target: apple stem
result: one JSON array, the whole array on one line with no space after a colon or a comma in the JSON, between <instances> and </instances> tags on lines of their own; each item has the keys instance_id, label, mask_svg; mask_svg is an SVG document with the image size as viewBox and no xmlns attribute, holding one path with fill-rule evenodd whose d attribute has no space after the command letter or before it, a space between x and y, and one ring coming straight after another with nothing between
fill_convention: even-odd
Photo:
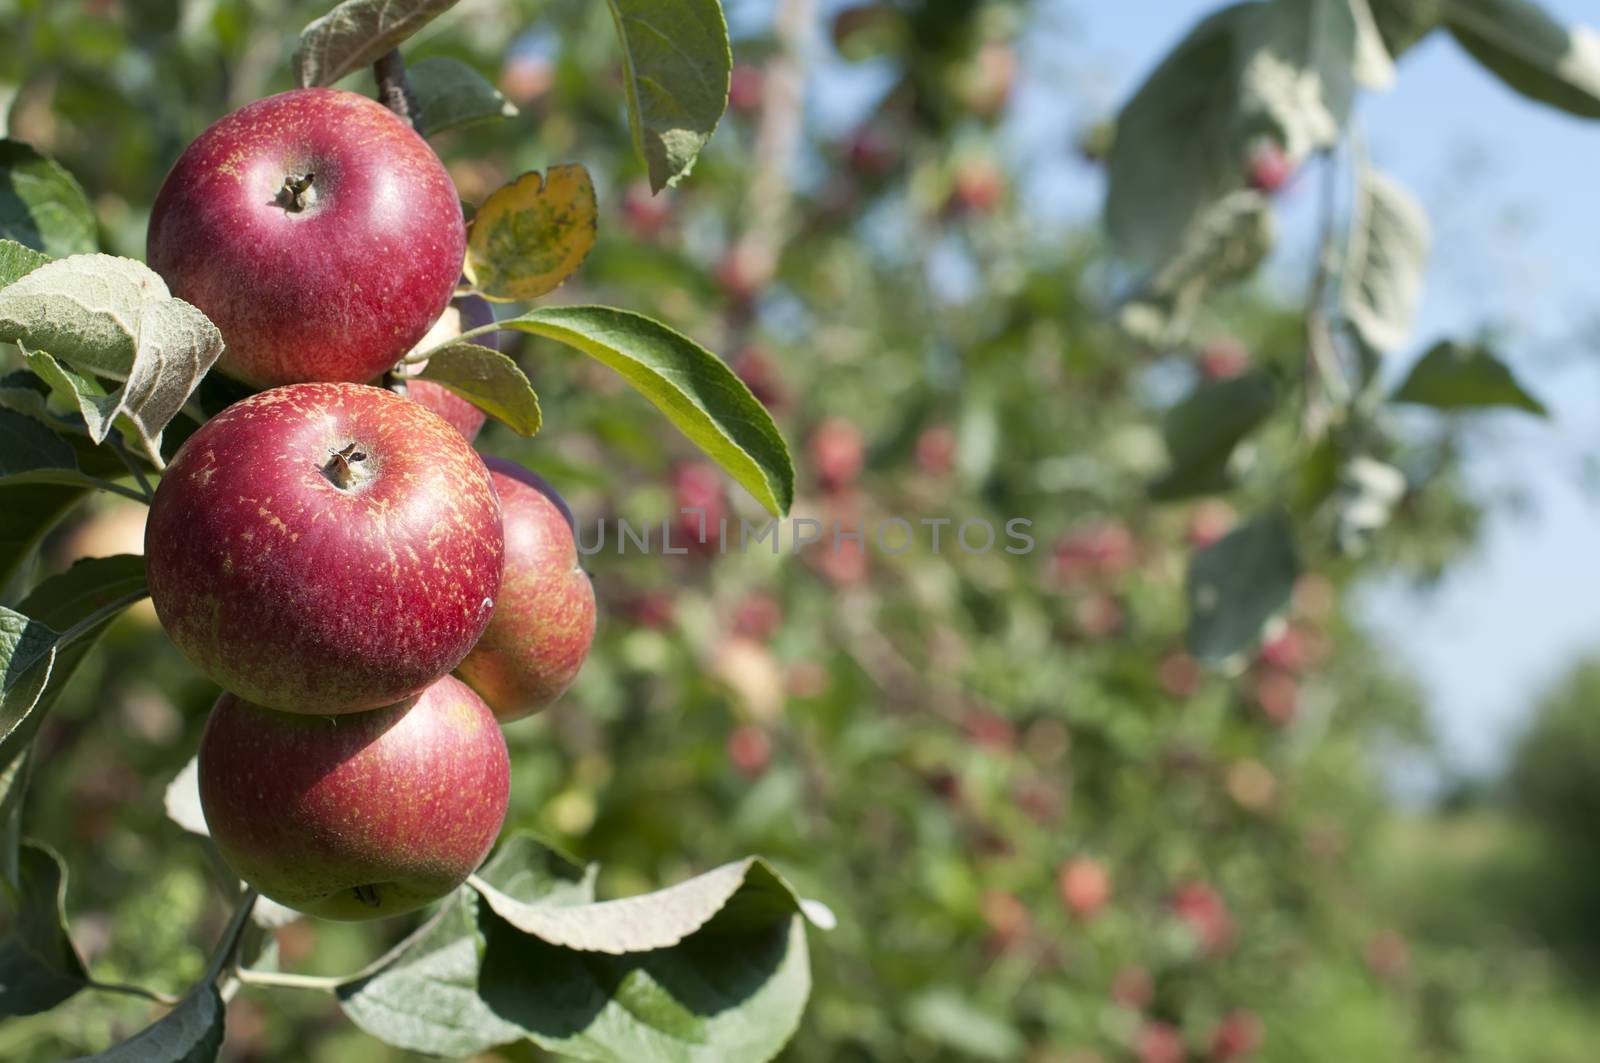
<instances>
[{"instance_id":1,"label":"apple stem","mask_svg":"<svg viewBox=\"0 0 1600 1063\"><path fill-rule=\"evenodd\" d=\"M322 470L325 476L340 490L349 490L357 481L354 464L367 460L367 455L361 451L356 443L350 443L341 450L334 452Z\"/></svg>"},{"instance_id":2,"label":"apple stem","mask_svg":"<svg viewBox=\"0 0 1600 1063\"><path fill-rule=\"evenodd\" d=\"M308 204L306 196L314 181L315 174L309 172L302 175L287 175L275 199L275 203L290 213L297 213L304 210Z\"/></svg>"},{"instance_id":3,"label":"apple stem","mask_svg":"<svg viewBox=\"0 0 1600 1063\"><path fill-rule=\"evenodd\" d=\"M421 108L406 75L404 63L397 47L379 57L373 68L379 91L378 100L417 130L421 130Z\"/></svg>"}]
</instances>

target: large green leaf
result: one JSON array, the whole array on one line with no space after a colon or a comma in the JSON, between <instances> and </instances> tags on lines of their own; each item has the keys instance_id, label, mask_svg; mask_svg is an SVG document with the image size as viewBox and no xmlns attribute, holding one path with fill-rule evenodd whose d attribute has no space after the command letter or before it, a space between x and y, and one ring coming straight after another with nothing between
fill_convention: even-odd
<instances>
[{"instance_id":1,"label":"large green leaf","mask_svg":"<svg viewBox=\"0 0 1600 1063\"><path fill-rule=\"evenodd\" d=\"M1511 89L1527 97L1583 117L1600 118L1600 34L1587 27L1567 28L1532 0L1444 0L1443 21L1461 45Z\"/></svg>"},{"instance_id":2,"label":"large green leaf","mask_svg":"<svg viewBox=\"0 0 1600 1063\"><path fill-rule=\"evenodd\" d=\"M0 712L0 765L19 754L36 732L41 721L100 634L129 605L143 597L146 590L143 558L133 554L81 560L66 571L41 582L19 603L19 613L42 632L52 632L49 660L41 656L26 668L27 684L37 683L37 693L30 697L23 696L30 688L19 685L16 691L8 690ZM62 639L54 631L70 637Z\"/></svg>"},{"instance_id":3,"label":"large green leaf","mask_svg":"<svg viewBox=\"0 0 1600 1063\"><path fill-rule=\"evenodd\" d=\"M89 493L86 488L47 484L19 484L0 487L0 586L7 584L29 559L43 536L69 511Z\"/></svg>"},{"instance_id":4,"label":"large green leaf","mask_svg":"<svg viewBox=\"0 0 1600 1063\"><path fill-rule=\"evenodd\" d=\"M1119 113L1109 164L1105 221L1115 251L1131 261L1156 269L1178 254L1201 216L1229 193L1244 186L1251 143L1266 135L1281 143L1292 160L1334 143L1346 121L1354 93L1358 66L1358 24L1348 0L1253 0L1224 8L1202 21L1162 62Z\"/></svg>"},{"instance_id":5,"label":"large green leaf","mask_svg":"<svg viewBox=\"0 0 1600 1063\"><path fill-rule=\"evenodd\" d=\"M214 983L208 980L193 988L172 1011L128 1041L99 1054L82 1058L82 1063L211 1063L218 1057L225 1035L225 1005Z\"/></svg>"},{"instance_id":6,"label":"large green leaf","mask_svg":"<svg viewBox=\"0 0 1600 1063\"><path fill-rule=\"evenodd\" d=\"M509 426L522 435L531 436L537 433L542 423L542 416L537 396L526 376L513 360L499 352L474 343L458 343L431 353L426 366L418 376L443 386Z\"/></svg>"},{"instance_id":7,"label":"large green leaf","mask_svg":"<svg viewBox=\"0 0 1600 1063\"><path fill-rule=\"evenodd\" d=\"M733 60L726 24L719 0L608 0L622 44L630 124L637 149L646 163L652 188L657 192L683 177L713 132L726 106Z\"/></svg>"},{"instance_id":8,"label":"large green leaf","mask_svg":"<svg viewBox=\"0 0 1600 1063\"><path fill-rule=\"evenodd\" d=\"M575 1058L624 1062L639 1060L682 1061L768 1060L777 1054L796 1029L809 991L810 977L803 919L798 915L737 934L702 934L666 950L620 956L563 949L521 932L491 912L484 912L486 949L480 975L480 994L494 1012L544 1049Z\"/></svg>"},{"instance_id":9,"label":"large green leaf","mask_svg":"<svg viewBox=\"0 0 1600 1063\"><path fill-rule=\"evenodd\" d=\"M1193 557L1187 577L1187 595L1189 608L1188 647L1195 657L1215 664L1248 648L1259 636L1265 625L1287 607L1300 569L1292 525L1285 514L1274 512L1247 521Z\"/></svg>"},{"instance_id":10,"label":"large green leaf","mask_svg":"<svg viewBox=\"0 0 1600 1063\"><path fill-rule=\"evenodd\" d=\"M45 264L0 291L0 339L17 343L31 352L30 365L53 389L75 399L96 442L104 441L117 417L126 417L137 441L154 464L161 467L160 440L162 428L173 418L223 350L221 334L197 308L171 297L162 279L141 263L105 255L80 255ZM125 383L108 396L92 377L105 376ZM60 362L69 363L77 372L69 372Z\"/></svg>"},{"instance_id":11,"label":"large green leaf","mask_svg":"<svg viewBox=\"0 0 1600 1063\"><path fill-rule=\"evenodd\" d=\"M3 288L50 261L49 256L11 239L0 239L0 288Z\"/></svg>"},{"instance_id":12,"label":"large green leaf","mask_svg":"<svg viewBox=\"0 0 1600 1063\"><path fill-rule=\"evenodd\" d=\"M1272 249L1275 236L1273 216L1267 196L1252 189L1240 189L1225 196L1198 215L1173 256L1131 297L1118 308L1118 324L1134 338L1158 348L1179 344L1186 340L1195 317L1208 292L1251 275Z\"/></svg>"},{"instance_id":13,"label":"large green leaf","mask_svg":"<svg viewBox=\"0 0 1600 1063\"><path fill-rule=\"evenodd\" d=\"M449 129L470 125L493 118L515 116L519 111L483 75L462 61L447 57L430 57L408 66L407 74L420 110L420 132L429 137Z\"/></svg>"},{"instance_id":14,"label":"large green leaf","mask_svg":"<svg viewBox=\"0 0 1600 1063\"><path fill-rule=\"evenodd\" d=\"M498 322L498 328L519 330L551 338L578 349L613 369L661 410L692 441L714 459L774 515L786 515L792 503L794 473L788 450L768 412L726 364L686 337L643 315L601 306L565 306L540 309Z\"/></svg>"},{"instance_id":15,"label":"large green leaf","mask_svg":"<svg viewBox=\"0 0 1600 1063\"><path fill-rule=\"evenodd\" d=\"M1170 469L1150 486L1153 498L1174 499L1224 489L1229 485L1228 466L1237 445L1266 420L1277 404L1277 386L1272 377L1259 371L1228 379L1201 383L1191 394L1167 412L1163 425L1163 434L1170 457Z\"/></svg>"},{"instance_id":16,"label":"large green leaf","mask_svg":"<svg viewBox=\"0 0 1600 1063\"><path fill-rule=\"evenodd\" d=\"M1524 388L1507 366L1483 345L1441 341L1433 346L1418 362L1392 396L1392 401L1421 404L1441 409L1467 409L1502 408L1517 409L1543 417L1549 414L1546 406Z\"/></svg>"},{"instance_id":17,"label":"large green leaf","mask_svg":"<svg viewBox=\"0 0 1600 1063\"><path fill-rule=\"evenodd\" d=\"M1409 336L1419 302L1431 238L1426 212L1410 193L1387 176L1369 168L1360 173L1342 281L1341 301L1345 316L1371 350L1389 352L1402 345Z\"/></svg>"},{"instance_id":18,"label":"large green leaf","mask_svg":"<svg viewBox=\"0 0 1600 1063\"><path fill-rule=\"evenodd\" d=\"M0 143L0 238L13 240L54 257L86 253L97 250L95 218L83 190L69 173L53 160L18 141L3 139ZM4 283L5 271L0 268L0 283Z\"/></svg>"},{"instance_id":19,"label":"large green leaf","mask_svg":"<svg viewBox=\"0 0 1600 1063\"><path fill-rule=\"evenodd\" d=\"M106 481L90 475L80 468L77 448L38 419L7 408L0 408L0 485L28 483L58 484L100 488L107 487Z\"/></svg>"},{"instance_id":20,"label":"large green leaf","mask_svg":"<svg viewBox=\"0 0 1600 1063\"><path fill-rule=\"evenodd\" d=\"M8 895L4 935L0 940L0 1017L36 1014L50 1009L80 990L87 981L87 972L67 932L64 913L66 874L60 856L36 842L24 841L18 851L19 882L13 894L9 883L0 883Z\"/></svg>"},{"instance_id":21,"label":"large green leaf","mask_svg":"<svg viewBox=\"0 0 1600 1063\"><path fill-rule=\"evenodd\" d=\"M483 899L479 921L486 940L478 992L494 1013L545 1049L586 1059L759 1060L773 1057L793 1033L810 987L803 912L809 909L764 862L749 858L649 895L583 904L568 864L561 893L552 895L547 875L536 872L521 881L501 875L499 886L483 875L471 880Z\"/></svg>"},{"instance_id":22,"label":"large green leaf","mask_svg":"<svg viewBox=\"0 0 1600 1063\"><path fill-rule=\"evenodd\" d=\"M325 15L314 20L303 29L294 58L294 67L298 84L303 87L330 85L356 70L370 65L455 4L456 0L345 0Z\"/></svg>"}]
</instances>

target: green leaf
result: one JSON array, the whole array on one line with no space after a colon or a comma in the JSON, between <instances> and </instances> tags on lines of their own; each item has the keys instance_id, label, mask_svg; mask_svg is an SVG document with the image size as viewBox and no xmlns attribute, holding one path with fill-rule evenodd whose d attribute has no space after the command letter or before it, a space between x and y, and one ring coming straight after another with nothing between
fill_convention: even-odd
<instances>
[{"instance_id":1,"label":"green leaf","mask_svg":"<svg viewBox=\"0 0 1600 1063\"><path fill-rule=\"evenodd\" d=\"M1513 408L1543 417L1548 415L1547 407L1523 387L1506 365L1484 346L1442 340L1433 346L1418 362L1392 396L1392 401L1421 404L1441 409Z\"/></svg>"},{"instance_id":2,"label":"green leaf","mask_svg":"<svg viewBox=\"0 0 1600 1063\"><path fill-rule=\"evenodd\" d=\"M71 443L40 421L7 408L0 408L0 485L26 483L43 483L98 487L105 487L105 482L82 471L78 462L77 452Z\"/></svg>"},{"instance_id":3,"label":"green leaf","mask_svg":"<svg viewBox=\"0 0 1600 1063\"><path fill-rule=\"evenodd\" d=\"M485 906L479 910L486 940L478 990L489 1008L545 1050L584 1059L685 1061L764 1060L775 1056L797 1027L811 985L803 919L797 914L723 933L708 929L674 946L644 953L617 955L564 949L519 931Z\"/></svg>"},{"instance_id":4,"label":"green leaf","mask_svg":"<svg viewBox=\"0 0 1600 1063\"><path fill-rule=\"evenodd\" d=\"M727 103L732 65L731 45L719 0L607 0L622 44L630 125L637 150L646 163L652 189L657 192L684 176L716 127Z\"/></svg>"},{"instance_id":5,"label":"green leaf","mask_svg":"<svg viewBox=\"0 0 1600 1063\"><path fill-rule=\"evenodd\" d=\"M478 877L506 895L520 902L550 906L586 905L593 903L597 865L585 867L534 835L520 830L504 839L478 873Z\"/></svg>"},{"instance_id":6,"label":"green leaf","mask_svg":"<svg viewBox=\"0 0 1600 1063\"><path fill-rule=\"evenodd\" d=\"M1443 0L1371 0L1370 7L1374 22L1384 47L1391 56L1398 58L1441 24Z\"/></svg>"},{"instance_id":7,"label":"green leaf","mask_svg":"<svg viewBox=\"0 0 1600 1063\"><path fill-rule=\"evenodd\" d=\"M6 584L29 559L40 541L49 530L88 493L85 488L46 484L19 484L10 486L0 486L0 585Z\"/></svg>"},{"instance_id":8,"label":"green leaf","mask_svg":"<svg viewBox=\"0 0 1600 1063\"><path fill-rule=\"evenodd\" d=\"M538 334L572 346L612 368L662 411L687 437L714 459L774 515L786 516L793 501L794 472L788 450L768 412L726 364L684 336L641 314L600 306L547 307L499 322L499 327Z\"/></svg>"},{"instance_id":9,"label":"green leaf","mask_svg":"<svg viewBox=\"0 0 1600 1063\"><path fill-rule=\"evenodd\" d=\"M496 914L523 932L564 948L617 955L668 948L709 927L726 932L767 924L803 909L792 889L764 861L747 857L671 887L636 897L578 905L551 905L517 899L479 878L472 883Z\"/></svg>"},{"instance_id":10,"label":"green leaf","mask_svg":"<svg viewBox=\"0 0 1600 1063\"><path fill-rule=\"evenodd\" d=\"M1189 396L1168 411L1163 424L1163 433L1172 467L1149 487L1152 497L1168 500L1225 489L1229 485L1228 466L1237 445L1269 417L1277 403L1277 386L1267 373L1255 372L1223 380L1201 383Z\"/></svg>"},{"instance_id":11,"label":"green leaf","mask_svg":"<svg viewBox=\"0 0 1600 1063\"><path fill-rule=\"evenodd\" d=\"M208 980L194 987L172 1011L128 1041L99 1054L82 1058L81 1063L210 1063L217 1059L224 1039L225 1005L214 983Z\"/></svg>"},{"instance_id":12,"label":"green leaf","mask_svg":"<svg viewBox=\"0 0 1600 1063\"><path fill-rule=\"evenodd\" d=\"M70 642L52 634L50 661L40 658L28 667L26 685L8 691L0 711L0 763L6 763L30 742L47 712L100 635L123 610L146 594L144 560L135 554L81 560L66 571L41 582L19 604L19 612L32 623L52 632L73 633Z\"/></svg>"},{"instance_id":13,"label":"green leaf","mask_svg":"<svg viewBox=\"0 0 1600 1063\"><path fill-rule=\"evenodd\" d=\"M592 181L585 167L575 164L550 166L546 175L530 171L495 191L476 211L469 235L464 273L481 296L496 301L528 301L554 290L581 265L595 241L597 208Z\"/></svg>"},{"instance_id":14,"label":"green leaf","mask_svg":"<svg viewBox=\"0 0 1600 1063\"><path fill-rule=\"evenodd\" d=\"M538 398L526 376L511 358L497 351L472 343L455 343L430 354L426 366L418 376L441 385L508 425L524 437L538 433L542 420Z\"/></svg>"},{"instance_id":15,"label":"green leaf","mask_svg":"<svg viewBox=\"0 0 1600 1063\"><path fill-rule=\"evenodd\" d=\"M1566 28L1541 6L1528 0L1446 0L1442 7L1444 23L1463 48L1511 89L1529 98L1583 117L1600 118L1600 34L1585 26Z\"/></svg>"},{"instance_id":16,"label":"green leaf","mask_svg":"<svg viewBox=\"0 0 1600 1063\"><path fill-rule=\"evenodd\" d=\"M8 896L6 935L0 941L0 1018L45 1012L75 994L87 981L87 972L68 934L64 912L66 874L64 865L57 853L34 841L24 841L18 851L19 884L13 896L9 883L0 883Z\"/></svg>"},{"instance_id":17,"label":"green leaf","mask_svg":"<svg viewBox=\"0 0 1600 1063\"><path fill-rule=\"evenodd\" d=\"M1158 348L1178 344L1187 338L1197 312L1208 292L1251 275L1270 251L1275 239L1273 216L1268 198L1256 190L1242 189L1226 195L1197 217L1173 256L1150 279L1142 289L1118 308L1118 324L1134 338Z\"/></svg>"},{"instance_id":18,"label":"green leaf","mask_svg":"<svg viewBox=\"0 0 1600 1063\"><path fill-rule=\"evenodd\" d=\"M466 126L494 118L515 116L519 111L484 76L462 61L447 57L430 57L408 66L407 75L421 112L420 132L429 137L449 129Z\"/></svg>"},{"instance_id":19,"label":"green leaf","mask_svg":"<svg viewBox=\"0 0 1600 1063\"><path fill-rule=\"evenodd\" d=\"M1346 120L1355 90L1358 43L1357 22L1348 0L1270 0L1234 4L1206 18L1167 56L1124 107L1116 120L1116 137L1108 161L1108 191L1104 220L1115 252L1135 263L1157 268L1178 254L1200 217L1227 194L1244 186L1251 142L1266 135L1280 142L1292 161L1335 142Z\"/></svg>"},{"instance_id":20,"label":"green leaf","mask_svg":"<svg viewBox=\"0 0 1600 1063\"><path fill-rule=\"evenodd\" d=\"M478 996L478 975L484 940L478 926L478 897L465 887L451 895L437 914L380 961L377 972L342 984L336 990L342 1010L356 1025L389 1044L412 1051L455 1057L474 1056L495 1046L523 1038L519 1028L499 1018Z\"/></svg>"},{"instance_id":21,"label":"green leaf","mask_svg":"<svg viewBox=\"0 0 1600 1063\"><path fill-rule=\"evenodd\" d=\"M1245 649L1257 639L1265 625L1287 607L1300 569L1292 527L1286 513L1272 512L1240 525L1193 557L1186 582L1189 609L1188 648L1195 657L1211 663L1221 662Z\"/></svg>"},{"instance_id":22,"label":"green leaf","mask_svg":"<svg viewBox=\"0 0 1600 1063\"><path fill-rule=\"evenodd\" d=\"M1369 347L1383 353L1401 346L1409 336L1421 296L1423 280L1431 239L1426 212L1410 193L1387 176L1365 167L1359 177L1342 282L1341 302L1344 314Z\"/></svg>"},{"instance_id":23,"label":"green leaf","mask_svg":"<svg viewBox=\"0 0 1600 1063\"><path fill-rule=\"evenodd\" d=\"M50 257L29 247L10 239L0 239L0 288L3 288L50 261Z\"/></svg>"},{"instance_id":24,"label":"green leaf","mask_svg":"<svg viewBox=\"0 0 1600 1063\"><path fill-rule=\"evenodd\" d=\"M921 994L911 1000L906 1009L906 1023L924 1037L953 1049L966 1056L990 1060L1014 1060L1023 1054L1025 1043L1020 1033L1007 1021L980 1008L962 994L949 989L935 989Z\"/></svg>"},{"instance_id":25,"label":"green leaf","mask_svg":"<svg viewBox=\"0 0 1600 1063\"><path fill-rule=\"evenodd\" d=\"M469 1056L522 1037L522 1031L496 1016L478 996L478 974L485 940L479 927L477 894L465 887L452 896L436 916L361 975L347 980L336 990L345 1014L357 1025L390 1044L418 1052L455 1056ZM550 905L592 903L593 875L526 833L506 838L478 874L482 879L520 901Z\"/></svg>"},{"instance_id":26,"label":"green leaf","mask_svg":"<svg viewBox=\"0 0 1600 1063\"><path fill-rule=\"evenodd\" d=\"M455 4L456 0L345 0L327 14L312 21L302 31L293 62L298 86L305 87L331 85L354 71L370 65Z\"/></svg>"},{"instance_id":27,"label":"green leaf","mask_svg":"<svg viewBox=\"0 0 1600 1063\"><path fill-rule=\"evenodd\" d=\"M0 339L18 343L30 352L30 364L53 388L74 395L96 442L103 442L115 418L125 415L146 455L158 468L163 466L159 448L161 429L173 418L220 354L224 345L219 332L198 309L171 296L159 276L140 263L107 255L82 255L50 262L0 291ZM89 373L125 382L111 395L95 395L99 385L89 386ZM67 362L79 372L69 375L58 363Z\"/></svg>"},{"instance_id":28,"label":"green leaf","mask_svg":"<svg viewBox=\"0 0 1600 1063\"><path fill-rule=\"evenodd\" d=\"M0 141L0 238L13 240L54 257L93 252L97 247L95 218L83 190L72 176L56 162L23 143L5 138ZM0 282L8 269L0 256Z\"/></svg>"}]
</instances>

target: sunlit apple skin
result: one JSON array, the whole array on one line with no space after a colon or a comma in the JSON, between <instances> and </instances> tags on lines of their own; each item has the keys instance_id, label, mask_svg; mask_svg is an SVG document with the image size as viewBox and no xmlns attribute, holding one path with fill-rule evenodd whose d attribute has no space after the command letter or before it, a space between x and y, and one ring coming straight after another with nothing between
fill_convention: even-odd
<instances>
[{"instance_id":1,"label":"sunlit apple skin","mask_svg":"<svg viewBox=\"0 0 1600 1063\"><path fill-rule=\"evenodd\" d=\"M469 442L475 439L485 422L486 416L481 409L439 384L426 379L408 378L405 382L405 396L432 410L458 430ZM480 296L468 295L453 300L413 350L419 353L448 342L463 333L493 323L495 316L492 306ZM495 350L499 349L497 332L473 338L470 342Z\"/></svg>"},{"instance_id":2,"label":"sunlit apple skin","mask_svg":"<svg viewBox=\"0 0 1600 1063\"><path fill-rule=\"evenodd\" d=\"M502 504L506 550L505 571L495 612L484 635L456 670L485 700L501 722L518 719L548 707L570 686L587 656L595 633L596 605L591 581L579 563L570 512L561 498L541 477L512 462L489 456L485 459Z\"/></svg>"},{"instance_id":3,"label":"sunlit apple skin","mask_svg":"<svg viewBox=\"0 0 1600 1063\"><path fill-rule=\"evenodd\" d=\"M427 331L449 301L464 261L465 226L456 190L439 158L410 125L372 99L341 90L311 87L268 97L228 115L202 133L180 156L155 200L147 236L147 259L175 295L196 305L220 328L226 345L219 364L224 373L260 388L303 381L367 381L389 368ZM309 173L313 179L296 204L284 185Z\"/></svg>"},{"instance_id":4,"label":"sunlit apple skin","mask_svg":"<svg viewBox=\"0 0 1600 1063\"><path fill-rule=\"evenodd\" d=\"M231 406L200 428L179 450L154 495L144 544L151 597L168 635L203 674L249 701L288 712L331 714L377 708L411 697L454 668L483 633L498 597L504 553L499 503L483 462L457 431L422 406L383 389L342 383L298 384L259 393Z\"/></svg>"},{"instance_id":5,"label":"sunlit apple skin","mask_svg":"<svg viewBox=\"0 0 1600 1063\"><path fill-rule=\"evenodd\" d=\"M508 753L496 719L476 694L455 678L445 675L412 702L339 718L268 710L224 693L209 716L198 757L201 804L212 837L231 869L269 898L309 914L335 920L358 920L403 914L451 892L482 862L498 834L507 808L509 781Z\"/></svg>"}]
</instances>

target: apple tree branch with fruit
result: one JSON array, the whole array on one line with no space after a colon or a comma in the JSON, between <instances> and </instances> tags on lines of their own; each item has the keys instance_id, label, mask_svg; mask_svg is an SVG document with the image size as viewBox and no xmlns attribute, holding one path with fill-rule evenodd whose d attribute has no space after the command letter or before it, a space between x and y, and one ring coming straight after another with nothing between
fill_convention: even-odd
<instances>
[{"instance_id":1,"label":"apple tree branch with fruit","mask_svg":"<svg viewBox=\"0 0 1600 1063\"><path fill-rule=\"evenodd\" d=\"M502 726L549 707L577 676L596 630L596 599L575 547L572 517L555 487L531 470L477 453L471 442L488 416L532 436L543 419L528 377L494 342L502 329L541 335L611 367L777 517L790 508L795 473L771 416L723 361L651 317L606 306L542 306L498 319L491 303L527 303L554 290L582 264L596 233L595 191L582 164L523 174L467 210L425 135L516 113L482 77L455 60L429 59L407 74L400 46L453 3L443 0L348 0L305 27L294 61L299 88L253 102L217 120L178 156L151 210L146 263L97 253L83 191L54 161L7 140L0 166L36 175L24 225L1 219L0 336L20 350L28 367L0 377L0 487L6 488L0 583L15 584L41 538L89 492L107 491L149 503L144 554L91 559L36 584L0 614L0 866L10 918L0 945L0 1015L37 1014L87 989L140 994L171 1008L139 1035L93 1058L181 1061L216 1058L229 1000L241 984L328 993L355 1025L401 1049L461 1057L519 1040L586 1059L759 1059L776 1053L794 1029L810 988L805 925L830 921L757 858L738 860L656 893L599 902L588 869L525 835L501 836L512 780ZM206 836L243 885L204 971L180 1000L92 977L64 919L65 865L46 844L19 836L35 733L106 625L147 594L174 645L221 690L194 760L168 789L168 811L180 825ZM731 59L717 0L611 0L624 57L628 119L655 192L683 177L726 106ZM265 929L301 913L342 921L399 916L432 906L432 914L379 961L339 978L281 972ZM379 100L331 85L370 67Z\"/></svg>"}]
</instances>

